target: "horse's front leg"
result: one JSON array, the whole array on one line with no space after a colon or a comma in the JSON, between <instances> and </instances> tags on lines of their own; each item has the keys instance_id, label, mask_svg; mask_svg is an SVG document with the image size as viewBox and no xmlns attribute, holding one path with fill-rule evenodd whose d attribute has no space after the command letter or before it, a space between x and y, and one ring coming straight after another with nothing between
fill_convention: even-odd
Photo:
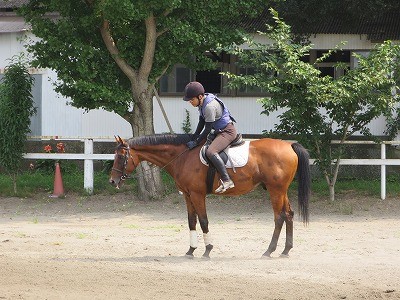
<instances>
[{"instance_id":1,"label":"horse's front leg","mask_svg":"<svg viewBox=\"0 0 400 300\"><path fill-rule=\"evenodd\" d=\"M193 253L196 249L198 246L198 241L196 229L197 219L197 215L195 210L190 200L189 196L185 195L185 197L187 208L188 218L188 222L190 233L190 247L186 254L187 257L193 258Z\"/></svg>"},{"instance_id":2,"label":"horse's front leg","mask_svg":"<svg viewBox=\"0 0 400 300\"><path fill-rule=\"evenodd\" d=\"M198 195L194 193L187 197L185 196L187 207L188 213L188 217L190 233L190 248L186 255L192 257L194 251L197 247L198 240L197 236L196 227L197 215L203 233L203 237L205 245L205 251L203 255L204 258L209 258L209 255L213 247L208 227L208 219L206 211L205 202L205 195Z\"/></svg>"},{"instance_id":3,"label":"horse's front leg","mask_svg":"<svg viewBox=\"0 0 400 300\"><path fill-rule=\"evenodd\" d=\"M210 257L209 255L213 247L210 234L208 228L208 219L206 211L204 211L204 214L199 214L199 219L200 225L202 229L203 233L203 237L205 246L205 251L203 254L203 258L209 259Z\"/></svg>"}]
</instances>

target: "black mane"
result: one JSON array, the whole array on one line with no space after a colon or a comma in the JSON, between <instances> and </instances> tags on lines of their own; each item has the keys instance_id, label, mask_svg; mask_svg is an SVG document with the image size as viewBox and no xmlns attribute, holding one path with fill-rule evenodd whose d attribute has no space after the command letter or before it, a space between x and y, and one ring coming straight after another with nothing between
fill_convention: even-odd
<instances>
[{"instance_id":1,"label":"black mane","mask_svg":"<svg viewBox=\"0 0 400 300\"><path fill-rule=\"evenodd\" d=\"M127 143L132 147L136 145L151 145L170 144L177 145L184 144L193 139L195 137L191 134L156 134L154 135L149 135L137 137L134 137L127 140Z\"/></svg>"}]
</instances>

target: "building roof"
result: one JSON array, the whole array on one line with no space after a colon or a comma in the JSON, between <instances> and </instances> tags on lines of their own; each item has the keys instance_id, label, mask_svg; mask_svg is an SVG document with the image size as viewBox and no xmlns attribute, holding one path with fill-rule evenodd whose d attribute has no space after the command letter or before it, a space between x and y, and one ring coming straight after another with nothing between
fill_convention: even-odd
<instances>
[{"instance_id":1,"label":"building roof","mask_svg":"<svg viewBox=\"0 0 400 300\"><path fill-rule=\"evenodd\" d=\"M372 18L361 18L350 23L346 23L342 21L333 18L326 20L322 23L317 24L310 28L308 33L313 34L323 33L328 34L366 34L370 40L375 40L379 41L388 40L400 40L400 12L393 12L380 16L375 16Z\"/></svg>"},{"instance_id":2,"label":"building roof","mask_svg":"<svg viewBox=\"0 0 400 300\"><path fill-rule=\"evenodd\" d=\"M28 30L31 28L29 24L25 23L24 19L21 17L14 16L10 16L0 15L0 33L20 32Z\"/></svg>"},{"instance_id":3,"label":"building roof","mask_svg":"<svg viewBox=\"0 0 400 300\"><path fill-rule=\"evenodd\" d=\"M4 33L19 32L30 30L31 28L30 24L25 23L23 17L17 15L16 9L29 2L29 0L4 0L0 2L0 33Z\"/></svg>"},{"instance_id":4,"label":"building roof","mask_svg":"<svg viewBox=\"0 0 400 300\"><path fill-rule=\"evenodd\" d=\"M334 18L326 19L322 22L314 24L305 25L300 29L292 28L296 33L303 34L366 34L369 40L375 41L394 40L400 40L400 11L394 11L383 15L377 15L371 18L360 17L357 21L353 19L349 21L342 19ZM10 19L2 21L7 13L29 2L29 0L10 0L6 1L2 0L0 4L0 32L17 32L29 29L29 26L20 20ZM266 31L266 23L271 24L272 19L269 10L265 9L257 18L245 19L239 21L244 28L249 32ZM234 20L233 26L237 25L237 20Z\"/></svg>"},{"instance_id":5,"label":"building roof","mask_svg":"<svg viewBox=\"0 0 400 300\"><path fill-rule=\"evenodd\" d=\"M29 0L10 0L8 1L0 1L0 10L12 10L13 8L17 8L23 6L21 5L25 4L29 2Z\"/></svg>"},{"instance_id":6,"label":"building roof","mask_svg":"<svg viewBox=\"0 0 400 300\"><path fill-rule=\"evenodd\" d=\"M371 40L381 41L388 40L400 40L400 12L394 11L383 15L377 15L371 18L361 17L357 20L353 19L349 20L334 18L326 19L322 22L314 24L303 24L302 28L300 29L293 27L293 31L300 34L359 34L357 35L365 34ZM271 24L272 20L270 12L266 8L258 18L241 20L241 23L247 31L252 32L260 31L264 33L267 29L265 23Z\"/></svg>"}]
</instances>

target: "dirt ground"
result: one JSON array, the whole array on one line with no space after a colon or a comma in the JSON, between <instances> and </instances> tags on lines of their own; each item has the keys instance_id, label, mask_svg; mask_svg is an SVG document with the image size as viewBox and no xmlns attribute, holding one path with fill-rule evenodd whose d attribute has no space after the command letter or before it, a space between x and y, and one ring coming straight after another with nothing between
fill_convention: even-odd
<instances>
[{"instance_id":1,"label":"dirt ground","mask_svg":"<svg viewBox=\"0 0 400 300\"><path fill-rule=\"evenodd\" d=\"M201 259L204 247L201 233L198 247L193 260L183 257L189 246L185 204L181 195L172 195L161 201L143 202L126 193L109 196L101 195L86 197L69 195L64 199L55 199L39 194L34 199L0 198L0 299L229 299L400 299L400 196L393 197L383 201L354 194L339 195L335 204L322 200L310 203L311 217L309 226L305 227L296 218L294 244L289 258L279 258L285 240L284 229L276 252L271 259L262 259L261 256L267 248L273 231L272 211L269 202L260 196L237 197L233 198L211 197L207 200L210 228L214 243L211 260Z\"/></svg>"}]
</instances>

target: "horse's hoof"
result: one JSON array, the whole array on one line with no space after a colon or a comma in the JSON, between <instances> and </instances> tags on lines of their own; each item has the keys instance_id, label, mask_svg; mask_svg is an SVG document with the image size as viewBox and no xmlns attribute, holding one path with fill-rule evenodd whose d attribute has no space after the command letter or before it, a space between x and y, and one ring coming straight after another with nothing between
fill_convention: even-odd
<instances>
[{"instance_id":1,"label":"horse's hoof","mask_svg":"<svg viewBox=\"0 0 400 300\"><path fill-rule=\"evenodd\" d=\"M287 254L282 254L284 253L280 254L280 258L289 258L289 255Z\"/></svg>"},{"instance_id":2,"label":"horse's hoof","mask_svg":"<svg viewBox=\"0 0 400 300\"><path fill-rule=\"evenodd\" d=\"M211 259L209 255L203 255L202 258L204 260L210 260Z\"/></svg>"},{"instance_id":3,"label":"horse's hoof","mask_svg":"<svg viewBox=\"0 0 400 300\"><path fill-rule=\"evenodd\" d=\"M265 259L268 260L273 258L269 255L263 254L261 257L261 259Z\"/></svg>"},{"instance_id":4,"label":"horse's hoof","mask_svg":"<svg viewBox=\"0 0 400 300\"><path fill-rule=\"evenodd\" d=\"M262 256L262 258L268 258L266 259L271 258L271 253L268 251L266 251Z\"/></svg>"},{"instance_id":5,"label":"horse's hoof","mask_svg":"<svg viewBox=\"0 0 400 300\"><path fill-rule=\"evenodd\" d=\"M194 255L192 254L185 254L185 256L184 257L188 259L194 259Z\"/></svg>"},{"instance_id":6,"label":"horse's hoof","mask_svg":"<svg viewBox=\"0 0 400 300\"><path fill-rule=\"evenodd\" d=\"M202 256L203 259L209 260L210 258L209 253L210 255L211 250L213 249L213 245L212 244L208 244L206 247L206 249Z\"/></svg>"}]
</instances>

